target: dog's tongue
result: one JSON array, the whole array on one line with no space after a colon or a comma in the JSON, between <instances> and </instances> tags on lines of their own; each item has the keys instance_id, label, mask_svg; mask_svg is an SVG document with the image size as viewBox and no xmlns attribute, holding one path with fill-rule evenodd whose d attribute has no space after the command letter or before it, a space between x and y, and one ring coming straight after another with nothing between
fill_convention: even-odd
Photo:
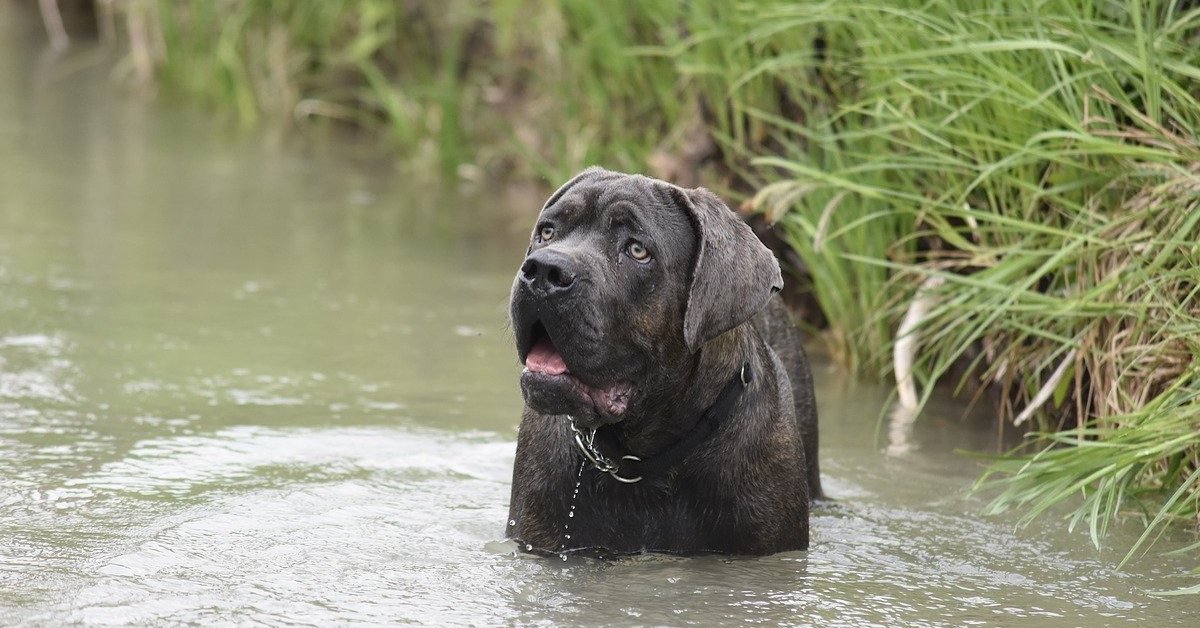
<instances>
[{"instance_id":1,"label":"dog's tongue","mask_svg":"<svg viewBox=\"0 0 1200 628\"><path fill-rule=\"evenodd\" d=\"M549 338L544 337L535 344L526 357L525 367L531 371L553 375L560 375L567 372L565 363Z\"/></svg>"}]
</instances>

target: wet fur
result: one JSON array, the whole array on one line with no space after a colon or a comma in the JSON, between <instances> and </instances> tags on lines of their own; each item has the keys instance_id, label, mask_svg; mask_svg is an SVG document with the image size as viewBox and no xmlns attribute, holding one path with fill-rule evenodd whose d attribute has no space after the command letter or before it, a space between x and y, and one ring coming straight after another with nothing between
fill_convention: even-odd
<instances>
[{"instance_id":1,"label":"wet fur","mask_svg":"<svg viewBox=\"0 0 1200 628\"><path fill-rule=\"evenodd\" d=\"M775 291L780 281L777 263L730 211L706 190L685 190L654 179L593 169L574 178L548 201L542 215L562 218L576 230L562 250L594 269L576 295L559 304L533 298L521 287L520 272L514 285L512 314L519 350L530 341L524 335L531 316L546 318L561 337L555 339L572 372L600 383L626 378L636 382L635 397L622 417L607 417L557 397L525 396L546 407L526 406L519 430L507 535L533 551L620 554L645 552L763 554L807 548L809 499L821 495L816 457L817 427L811 377L799 337ZM583 464L565 413L619 432L623 453L651 456L684 436L745 362L749 363L755 377L717 429L668 472L628 485ZM611 242L604 237L608 204L624 203L635 211L658 246L653 274L611 256Z\"/></svg>"}]
</instances>

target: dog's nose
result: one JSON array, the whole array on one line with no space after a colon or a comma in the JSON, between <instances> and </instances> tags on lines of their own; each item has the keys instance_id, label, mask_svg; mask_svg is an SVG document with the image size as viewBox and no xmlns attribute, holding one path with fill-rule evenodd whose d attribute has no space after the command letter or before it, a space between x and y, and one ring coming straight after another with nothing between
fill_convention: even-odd
<instances>
[{"instance_id":1,"label":"dog's nose","mask_svg":"<svg viewBox=\"0 0 1200 628\"><path fill-rule=\"evenodd\" d=\"M522 281L535 291L548 295L564 293L570 290L576 281L578 274L576 265L565 253L551 249L544 249L534 252L528 256L522 265L520 271Z\"/></svg>"}]
</instances>

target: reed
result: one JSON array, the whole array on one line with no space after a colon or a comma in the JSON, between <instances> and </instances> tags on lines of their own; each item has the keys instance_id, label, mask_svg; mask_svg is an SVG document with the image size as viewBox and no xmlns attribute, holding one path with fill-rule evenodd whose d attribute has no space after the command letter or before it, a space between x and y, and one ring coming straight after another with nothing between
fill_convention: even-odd
<instances>
[{"instance_id":1,"label":"reed","mask_svg":"<svg viewBox=\"0 0 1200 628\"><path fill-rule=\"evenodd\" d=\"M961 2L836 2L787 5L752 12L721 27L735 31L711 40L753 47L792 34L798 42L824 38L824 57L767 55L744 76L773 79L805 113L797 123L766 103L744 102L740 110L765 124L783 150L751 160L769 182L755 196L756 207L779 219L816 278L819 297L830 319L834 354L874 372L886 372L896 339L892 331L919 287L932 285L933 306L916 327L914 372L926 396L953 371L964 368L959 390L980 382L996 393L1002 419L1035 427L1028 449L993 464L977 488L998 492L991 510L1021 509L1027 521L1061 503L1071 504L1070 525L1086 524L1097 546L1112 521L1126 511L1145 512L1146 534L1129 552L1141 551L1169 520L1196 524L1200 511L1198 472L1200 357L1200 145L1196 140L1200 116L1200 10L1169 2L1086 3L1006 1L983 5Z\"/></svg>"}]
</instances>

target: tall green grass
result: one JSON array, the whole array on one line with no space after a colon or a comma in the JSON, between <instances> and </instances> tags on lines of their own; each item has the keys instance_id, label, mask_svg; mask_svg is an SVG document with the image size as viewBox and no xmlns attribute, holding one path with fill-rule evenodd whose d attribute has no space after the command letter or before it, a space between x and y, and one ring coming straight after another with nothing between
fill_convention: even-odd
<instances>
[{"instance_id":1,"label":"tall green grass","mask_svg":"<svg viewBox=\"0 0 1200 628\"><path fill-rule=\"evenodd\" d=\"M461 167L563 178L587 164L603 161L637 169L685 107L678 84L662 79L674 72L671 60L638 53L639 42L656 40L678 20L678 3L662 0L612 5L574 0L551 4L520 0L413 2L390 0L132 0L113 6L125 24L132 68L169 94L184 96L232 113L235 118L249 124L272 120L303 124L326 118L374 134L401 154L440 161L451 174Z\"/></svg>"},{"instance_id":2,"label":"tall green grass","mask_svg":"<svg viewBox=\"0 0 1200 628\"><path fill-rule=\"evenodd\" d=\"M289 123L325 117L374 132L394 146L438 156L451 166L465 160L471 126L461 107L472 86L459 78L470 70L469 54L478 28L486 27L476 6L463 2L457 11L444 11L419 3L338 0L293 2L286 0L215 2L211 0L137 0L120 6L127 18L134 59L153 59L153 79L171 94L181 94L231 111L237 119L251 124L269 118Z\"/></svg>"},{"instance_id":3,"label":"tall green grass","mask_svg":"<svg viewBox=\"0 0 1200 628\"><path fill-rule=\"evenodd\" d=\"M1019 509L1030 519L1069 503L1069 524L1086 526L1097 545L1118 515L1142 512L1147 534L1129 553L1141 551L1171 522L1200 520L1200 368L1200 65L1200 8L1181 0L880 0L787 2L772 0L600 3L579 0L413 3L382 0L287 2L280 0L144 0L123 4L135 58L149 59L159 84L236 111L241 119L330 117L378 132L404 153L429 154L451 171L464 165L558 181L589 162L641 170L654 150L676 150L698 123L720 146L721 164L707 172L726 192L741 190L749 205L776 224L803 261L830 328L822 335L835 358L855 373L890 376L898 324L923 285L931 307L915 328L914 374L925 396L946 381L996 398L1002 420L1034 428L1027 448L991 465L979 487L995 495L992 510Z\"/></svg>"},{"instance_id":4,"label":"tall green grass","mask_svg":"<svg viewBox=\"0 0 1200 628\"><path fill-rule=\"evenodd\" d=\"M1146 512L1148 540L1169 520L1195 523L1200 515L1198 391L1200 387L1200 244L1200 11L1169 2L842 2L745 5L703 42L764 52L745 70L743 84L770 79L802 115L784 116L776 98L758 103L755 92L729 92L744 115L765 125L775 151L750 160L765 184L754 199L759 209L777 217L816 278L818 295L831 323L834 352L851 365L886 374L897 322L920 286L935 276L934 306L918 326L916 373L927 394L950 372L966 367L960 385L981 381L996 391L1002 416L1036 426L1031 454L1009 458L992 466L980 487L999 491L991 509L1021 508L1029 519L1060 503L1074 504L1070 524L1086 524L1098 545L1111 522L1124 511ZM825 42L823 56L774 54L789 37L801 49L819 36Z\"/></svg>"}]
</instances>

